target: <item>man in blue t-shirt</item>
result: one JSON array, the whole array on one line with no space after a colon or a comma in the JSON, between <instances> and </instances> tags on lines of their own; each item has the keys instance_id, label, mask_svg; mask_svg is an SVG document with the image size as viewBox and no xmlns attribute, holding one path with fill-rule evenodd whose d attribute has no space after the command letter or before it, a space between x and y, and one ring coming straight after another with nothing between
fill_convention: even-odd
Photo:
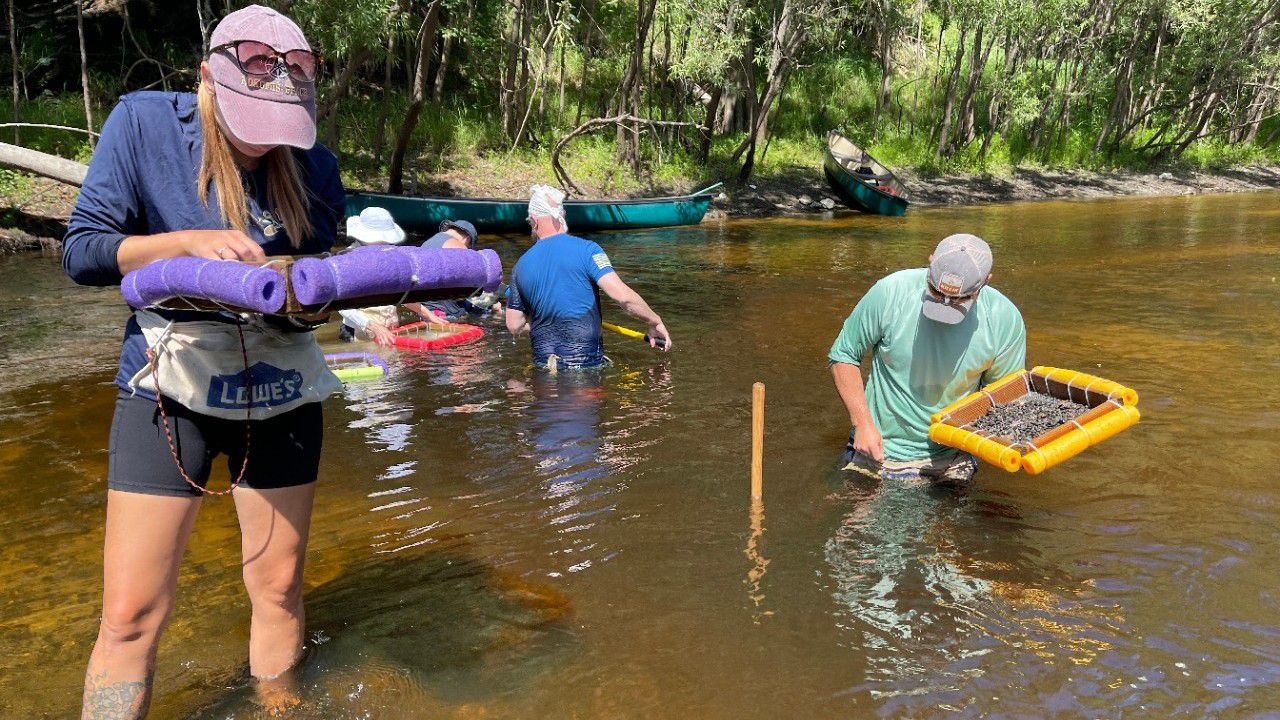
<instances>
[{"instance_id":1,"label":"man in blue t-shirt","mask_svg":"<svg viewBox=\"0 0 1280 720\"><path fill-rule=\"evenodd\" d=\"M672 347L671 338L661 319L636 292L623 282L614 270L607 255L598 244L568 234L562 192L547 185L533 185L528 217L536 243L519 260L512 271L509 304L505 318L508 329L515 335L529 331L535 364L543 366L553 363L559 367L582 368L599 367L605 363L601 334L601 313L598 290L602 290L628 313L646 323L651 345L664 341L666 350Z\"/></svg>"}]
</instances>

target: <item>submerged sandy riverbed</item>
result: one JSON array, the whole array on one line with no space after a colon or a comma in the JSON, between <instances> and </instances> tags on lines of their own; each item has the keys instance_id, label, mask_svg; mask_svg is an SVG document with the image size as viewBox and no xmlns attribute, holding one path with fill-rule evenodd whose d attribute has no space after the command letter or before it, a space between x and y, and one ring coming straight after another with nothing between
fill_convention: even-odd
<instances>
[{"instance_id":1,"label":"submerged sandy riverbed","mask_svg":"<svg viewBox=\"0 0 1280 720\"><path fill-rule=\"evenodd\" d=\"M385 382L351 387L325 404L325 447L307 570L308 654L299 673L300 718L717 718L983 717L1253 717L1272 711L1280 694L1280 599L1275 586L1280 489L1272 478L1280 404L1280 222L1274 193L922 209L894 220L856 215L719 222L658 231L596 234L624 277L662 313L678 344L669 355L606 337L615 366L595 379L551 381L529 370L527 348L499 330L448 355L388 354L393 373ZM984 468L968 491L850 481L834 470L848 422L832 386L824 357L847 312L872 282L891 270L921 264L939 237L962 228L985 236L996 250L995 285L1019 305L1029 329L1029 363L1078 368L1138 389L1142 423L1036 478ZM100 602L103 505L114 366L125 311L116 289L73 288L51 255L0 257L0 649L0 706L12 717L74 716ZM261 718L245 675L248 609L240 579L238 533L230 502L206 501L180 579L178 608L160 651L153 718ZM748 500L751 383L767 383L764 503ZM491 240L509 268L528 240Z\"/></svg>"}]
</instances>

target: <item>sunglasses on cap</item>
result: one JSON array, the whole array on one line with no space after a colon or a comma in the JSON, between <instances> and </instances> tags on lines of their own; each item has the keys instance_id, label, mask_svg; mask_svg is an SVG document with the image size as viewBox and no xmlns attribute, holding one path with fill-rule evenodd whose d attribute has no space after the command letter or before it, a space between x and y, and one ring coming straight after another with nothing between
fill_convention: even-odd
<instances>
[{"instance_id":1,"label":"sunglasses on cap","mask_svg":"<svg viewBox=\"0 0 1280 720\"><path fill-rule=\"evenodd\" d=\"M282 77L286 74L295 81L311 83L315 81L320 69L321 59L317 53L306 49L295 49L282 52L265 43L253 40L240 40L213 47L208 51L210 56L217 52L225 51L234 58L241 71L247 75L258 77Z\"/></svg>"}]
</instances>

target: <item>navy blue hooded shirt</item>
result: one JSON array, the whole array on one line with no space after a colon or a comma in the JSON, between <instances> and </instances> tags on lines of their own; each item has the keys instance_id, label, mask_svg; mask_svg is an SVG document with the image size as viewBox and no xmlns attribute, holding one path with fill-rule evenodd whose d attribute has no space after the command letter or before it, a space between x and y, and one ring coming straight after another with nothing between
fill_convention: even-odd
<instances>
[{"instance_id":1,"label":"navy blue hooded shirt","mask_svg":"<svg viewBox=\"0 0 1280 720\"><path fill-rule=\"evenodd\" d=\"M78 284L101 286L118 285L123 279L115 256L125 237L198 229L224 229L214 189L210 188L208 208L197 197L197 180L203 149L202 128L195 94L146 91L123 96L105 123L64 239L62 263L67 274ZM294 249L284 228L268 210L266 162L260 164L256 171L243 173L251 218L245 231L269 256L322 253L333 247L338 220L344 215L345 198L334 155L319 143L309 150L293 150L308 195L313 234ZM145 363L145 342L135 318L127 323L116 385L126 390L128 381ZM160 312L169 319L209 320L224 317L214 313Z\"/></svg>"}]
</instances>

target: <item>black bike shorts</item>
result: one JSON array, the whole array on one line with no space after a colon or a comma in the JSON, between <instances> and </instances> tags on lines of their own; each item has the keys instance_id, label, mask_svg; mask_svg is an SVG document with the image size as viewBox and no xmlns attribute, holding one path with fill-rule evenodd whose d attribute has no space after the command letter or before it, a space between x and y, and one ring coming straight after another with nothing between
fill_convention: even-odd
<instances>
[{"instance_id":1,"label":"black bike shorts","mask_svg":"<svg viewBox=\"0 0 1280 720\"><path fill-rule=\"evenodd\" d=\"M202 494L184 480L173 458L156 401L122 392L117 400L110 433L108 487L113 490L145 494L185 497ZM283 488L308 484L316 480L323 439L323 416L320 402L314 402L268 419L250 421L248 467L239 486L257 489ZM187 475L202 488L207 483L214 459L225 454L232 481L239 475L245 456L245 420L230 420L199 414L165 397L164 407L173 441Z\"/></svg>"}]
</instances>

